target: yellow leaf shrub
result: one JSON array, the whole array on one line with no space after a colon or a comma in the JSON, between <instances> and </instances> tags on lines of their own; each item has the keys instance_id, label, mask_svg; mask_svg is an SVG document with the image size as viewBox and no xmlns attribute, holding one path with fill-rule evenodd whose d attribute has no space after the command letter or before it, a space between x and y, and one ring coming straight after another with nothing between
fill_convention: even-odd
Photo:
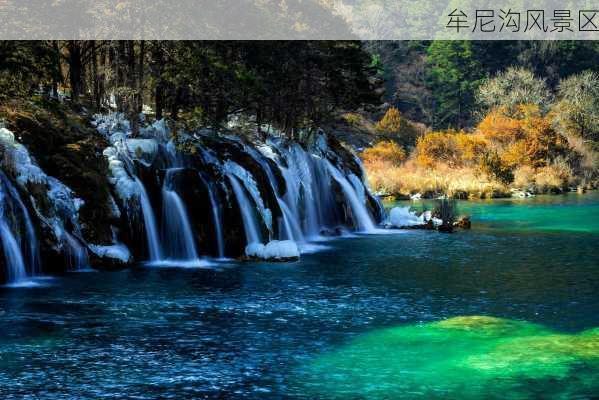
<instances>
[{"instance_id":1,"label":"yellow leaf shrub","mask_svg":"<svg viewBox=\"0 0 599 400\"><path fill-rule=\"evenodd\" d=\"M487 146L487 141L483 136L448 130L428 133L418 139L415 152L416 156L416 160L419 165L426 167L432 167L439 163L443 163L453 167L464 166L476 162L485 153Z\"/></svg>"},{"instance_id":2,"label":"yellow leaf shrub","mask_svg":"<svg viewBox=\"0 0 599 400\"><path fill-rule=\"evenodd\" d=\"M387 162L393 165L400 165L406 158L406 153L404 149L395 142L391 141L381 141L374 146L363 151L361 156L365 163L371 163L377 161Z\"/></svg>"},{"instance_id":3,"label":"yellow leaf shrub","mask_svg":"<svg viewBox=\"0 0 599 400\"><path fill-rule=\"evenodd\" d=\"M402 124L402 118L399 110L395 108L390 108L379 122L376 123L375 128L379 133L397 133L401 130Z\"/></svg>"},{"instance_id":4,"label":"yellow leaf shrub","mask_svg":"<svg viewBox=\"0 0 599 400\"><path fill-rule=\"evenodd\" d=\"M420 130L410 121L402 117L399 110L395 108L390 108L379 122L375 123L375 128L376 132L400 142L403 146L413 146L417 138L420 134Z\"/></svg>"},{"instance_id":5,"label":"yellow leaf shrub","mask_svg":"<svg viewBox=\"0 0 599 400\"><path fill-rule=\"evenodd\" d=\"M546 166L551 160L564 154L567 149L567 143L557 131L553 128L550 117L544 116L536 105L518 105L514 113L507 115L505 109L497 109L490 112L477 127L477 132L501 148L500 156L503 162L513 167L527 165L536 168Z\"/></svg>"}]
</instances>

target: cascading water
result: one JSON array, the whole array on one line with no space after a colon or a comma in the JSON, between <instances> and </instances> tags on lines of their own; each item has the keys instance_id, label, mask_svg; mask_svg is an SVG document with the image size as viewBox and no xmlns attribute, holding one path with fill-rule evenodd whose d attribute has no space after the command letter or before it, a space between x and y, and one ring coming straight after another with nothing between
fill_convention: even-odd
<instances>
[{"instance_id":1,"label":"cascading water","mask_svg":"<svg viewBox=\"0 0 599 400\"><path fill-rule=\"evenodd\" d=\"M262 243L260 232L256 219L254 208L240 183L239 182L237 177L229 175L229 179L237 200L241 213L248 246L250 244Z\"/></svg>"},{"instance_id":2,"label":"cascading water","mask_svg":"<svg viewBox=\"0 0 599 400\"><path fill-rule=\"evenodd\" d=\"M327 227L332 219L330 214L336 207L330 191L330 178L321 158L307 152L298 143L285 146L275 141L270 143L282 157L283 161L275 159L283 177L286 183L287 191L283 199L293 217L289 218L293 231L297 230L294 226L298 227L302 238L307 237L311 239L317 239L320 235L322 229Z\"/></svg>"},{"instance_id":3,"label":"cascading water","mask_svg":"<svg viewBox=\"0 0 599 400\"><path fill-rule=\"evenodd\" d=\"M22 201L18 192L4 173L0 171L0 233L6 268L6 279L9 284L18 284L23 281L29 276L32 276L38 273L39 259L39 251L35 231L28 211ZM27 262L23 254L23 247L27 245L29 257L29 274L27 267ZM20 233L21 222L25 229L25 236L26 242L22 244Z\"/></svg>"},{"instance_id":4,"label":"cascading water","mask_svg":"<svg viewBox=\"0 0 599 400\"><path fill-rule=\"evenodd\" d=\"M283 215L282 228L284 228L279 231L285 232L286 237L281 238L283 239L293 240L296 242L301 243L305 242L305 239L298 222L296 217L285 201L278 199L278 203L281 209Z\"/></svg>"},{"instance_id":5,"label":"cascading water","mask_svg":"<svg viewBox=\"0 0 599 400\"><path fill-rule=\"evenodd\" d=\"M7 267L7 280L9 284L14 284L24 280L27 276L25 265L19 244L5 220L4 215L0 216L0 233L4 255Z\"/></svg>"},{"instance_id":6,"label":"cascading water","mask_svg":"<svg viewBox=\"0 0 599 400\"><path fill-rule=\"evenodd\" d=\"M4 173L0 171L0 182L3 188L10 197L13 202L17 204L24 222L26 234L26 244L28 247L29 259L28 259L30 270L32 275L36 275L40 273L40 260L39 247L36 233L30 216L28 211L20 197L18 192Z\"/></svg>"},{"instance_id":7,"label":"cascading water","mask_svg":"<svg viewBox=\"0 0 599 400\"><path fill-rule=\"evenodd\" d=\"M66 251L68 267L70 271L81 271L85 270L89 268L89 262L87 250L82 246L79 240L69 233L65 231L63 234L63 239L67 247Z\"/></svg>"},{"instance_id":8,"label":"cascading water","mask_svg":"<svg viewBox=\"0 0 599 400\"><path fill-rule=\"evenodd\" d=\"M173 260L193 261L199 259L193 233L186 208L180 197L174 189L174 176L181 168L169 168L165 175L162 193L163 201L163 220L162 218L164 248L166 257Z\"/></svg>"},{"instance_id":9,"label":"cascading water","mask_svg":"<svg viewBox=\"0 0 599 400\"><path fill-rule=\"evenodd\" d=\"M356 191L354 187L342 173L326 160L327 165L332 177L338 182L351 208L354 223L359 230L365 232L372 232L376 229L373 220L364 203L360 201L359 195Z\"/></svg>"},{"instance_id":10,"label":"cascading water","mask_svg":"<svg viewBox=\"0 0 599 400\"><path fill-rule=\"evenodd\" d=\"M221 208L216 199L213 187L202 175L201 173L197 173L207 189L209 197L212 212L213 222L216 234L218 255L221 259L225 257L225 247L224 238L222 230L222 225Z\"/></svg>"},{"instance_id":11,"label":"cascading water","mask_svg":"<svg viewBox=\"0 0 599 400\"><path fill-rule=\"evenodd\" d=\"M277 202L282 213L279 232L282 232L286 235L280 239L292 240L298 243L302 243L305 242L304 236L299 226L299 222L297 218L297 214L293 212L288 204L279 195L279 189L275 175L271 168L271 166L258 151L247 146L243 146L246 150L262 167L269 179L269 182L275 195Z\"/></svg>"},{"instance_id":12,"label":"cascading water","mask_svg":"<svg viewBox=\"0 0 599 400\"><path fill-rule=\"evenodd\" d=\"M248 245L259 244L266 246L272 242L290 240L306 248L313 246L306 242L337 234L348 227L365 232L375 231L375 221L369 209L374 204L369 190L359 176L351 172L360 162L350 154L334 153L329 145L328 138L320 133L306 146L273 136L265 142L254 144L235 137L200 133L192 134L181 132L174 136L166 133L164 124L155 123L152 127L142 129L139 137L132 138L127 124L115 123L121 117L101 119L97 127L113 144L104 153L111 163L111 171L117 193L127 205L132 198L139 198L145 224L150 259L155 262L196 260L200 257L198 245L205 239L203 227L197 227L198 220L190 221L185 201L194 201L188 196L204 192L208 216L197 215L201 208L189 209L202 220L212 224L219 257L225 257L224 224L242 224ZM137 160L146 168L165 171L161 194L162 217L156 221L150 200L142 183L135 173ZM194 179L187 172L195 170L207 191L176 187ZM223 195L237 203L241 214L240 221L235 221L229 210L221 208L225 201ZM236 243L231 249L232 254L240 254ZM119 160L115 158L124 156L132 161ZM179 178L176 171L185 171ZM351 165L344 165L348 158ZM333 188L340 188L337 194Z\"/></svg>"},{"instance_id":13,"label":"cascading water","mask_svg":"<svg viewBox=\"0 0 599 400\"><path fill-rule=\"evenodd\" d=\"M140 200L144 222L150 259L152 261L160 261L163 257L159 237L155 215L148 195L144 185L137 177L133 177L138 186L139 190Z\"/></svg>"}]
</instances>

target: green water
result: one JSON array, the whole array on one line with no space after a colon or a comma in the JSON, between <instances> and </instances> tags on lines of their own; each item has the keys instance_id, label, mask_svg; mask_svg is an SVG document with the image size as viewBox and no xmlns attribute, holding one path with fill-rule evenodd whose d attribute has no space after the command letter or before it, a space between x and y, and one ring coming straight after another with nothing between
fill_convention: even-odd
<instances>
[{"instance_id":1,"label":"green water","mask_svg":"<svg viewBox=\"0 0 599 400\"><path fill-rule=\"evenodd\" d=\"M575 334L559 333L532 323L483 316L454 317L438 322L403 326L379 330L362 336L343 348L318 358L303 372L307 391L313 390L314 397L383 399L390 398L447 398L477 399L502 398L517 399L535 396L569 399L578 395L582 398L599 389L599 329L591 329Z\"/></svg>"},{"instance_id":2,"label":"green water","mask_svg":"<svg viewBox=\"0 0 599 400\"><path fill-rule=\"evenodd\" d=\"M460 214L472 216L473 220L478 223L477 229L491 229L495 232L499 231L512 232L575 232L588 233L599 232L599 192L593 192L583 195L572 193L561 195L546 195L523 199L517 198L471 201L457 201L458 209ZM409 206L415 210L432 209L435 201L429 200L422 201L400 202L396 205Z\"/></svg>"},{"instance_id":3,"label":"green water","mask_svg":"<svg viewBox=\"0 0 599 400\"><path fill-rule=\"evenodd\" d=\"M405 324L370 331L329 352L321 354L297 372L307 395L317 398L348 399L441 398L464 399L518 399L541 398L566 399L576 398L587 399L599 394L599 327L567 332L552 329L541 324L490 316L466 316L451 317L434 322ZM535 198L458 202L459 212L472 217L473 231L461 233L468 242L472 235L493 235L499 242L506 240L514 244L514 263L521 256L532 271L542 272L543 263L549 264L553 248L534 256L518 250L520 240L545 241L579 237L581 242L592 241L597 244L599 229L599 194L592 193L587 195L540 196ZM387 206L409 206L416 211L434 208L434 201L402 202ZM503 259L509 250L505 244L497 246L498 255L496 260ZM552 279L553 274L548 268L546 276L539 276L538 280ZM576 257L576 246L569 245L566 250ZM575 283L569 288L573 293L577 290Z\"/></svg>"}]
</instances>

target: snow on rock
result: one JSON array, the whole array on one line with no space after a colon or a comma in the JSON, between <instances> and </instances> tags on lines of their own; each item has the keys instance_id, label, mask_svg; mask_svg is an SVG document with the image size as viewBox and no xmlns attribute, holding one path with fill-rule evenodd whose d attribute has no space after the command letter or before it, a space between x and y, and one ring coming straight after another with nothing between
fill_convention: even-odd
<instances>
[{"instance_id":1,"label":"snow on rock","mask_svg":"<svg viewBox=\"0 0 599 400\"><path fill-rule=\"evenodd\" d=\"M261 243L251 243L246 246L245 250L246 256L256 258L264 258L265 250L265 245Z\"/></svg>"},{"instance_id":2,"label":"snow on rock","mask_svg":"<svg viewBox=\"0 0 599 400\"><path fill-rule=\"evenodd\" d=\"M92 122L93 126L94 124L99 133L108 138L112 133L117 132L126 132L130 130L130 126L129 122L125 117L123 113L110 113L106 114L98 114L94 115L94 119Z\"/></svg>"},{"instance_id":3,"label":"snow on rock","mask_svg":"<svg viewBox=\"0 0 599 400\"><path fill-rule=\"evenodd\" d=\"M23 186L29 182L37 184L41 184L45 182L46 175L34 162L31 158L26 148L21 144L15 141L14 133L5 128L0 128L0 143L5 151L2 161L3 166L8 169L13 170L18 183Z\"/></svg>"},{"instance_id":4,"label":"snow on rock","mask_svg":"<svg viewBox=\"0 0 599 400\"><path fill-rule=\"evenodd\" d=\"M257 150L265 157L270 159L274 161L276 161L279 159L279 155L275 152L271 146L267 144L260 144L256 146Z\"/></svg>"},{"instance_id":5,"label":"snow on rock","mask_svg":"<svg viewBox=\"0 0 599 400\"><path fill-rule=\"evenodd\" d=\"M139 186L135 181L130 171L133 160L137 160L148 167L153 163L159 151L160 143L168 141L169 131L164 120L157 121L151 125L140 129L140 138L130 138L131 131L129 122L122 113L95 114L93 123L99 133L108 139L111 145L104 150L103 154L108 161L111 175L111 181L119 198L124 201L128 201L140 195Z\"/></svg>"},{"instance_id":6,"label":"snow on rock","mask_svg":"<svg viewBox=\"0 0 599 400\"><path fill-rule=\"evenodd\" d=\"M119 159L119 151L114 147L108 147L103 151L103 155L107 158L109 166L109 170L112 176L110 180L113 185L118 196L122 201L127 201L139 195L139 186L137 183L126 170L125 163Z\"/></svg>"},{"instance_id":7,"label":"snow on rock","mask_svg":"<svg viewBox=\"0 0 599 400\"><path fill-rule=\"evenodd\" d=\"M268 243L265 248L264 259L274 259L281 260L292 259L296 259L300 257L299 249L297 245L294 241L290 240L278 241L275 240Z\"/></svg>"},{"instance_id":8,"label":"snow on rock","mask_svg":"<svg viewBox=\"0 0 599 400\"><path fill-rule=\"evenodd\" d=\"M126 145L130 158L137 159L147 166L151 165L155 159L158 153L159 147L158 142L154 139L126 139Z\"/></svg>"},{"instance_id":9,"label":"snow on rock","mask_svg":"<svg viewBox=\"0 0 599 400\"><path fill-rule=\"evenodd\" d=\"M128 263L132 261L132 257L130 252L126 245L118 243L113 245L103 246L90 244L88 247L94 254L101 258L108 258L117 260L123 263Z\"/></svg>"},{"instance_id":10,"label":"snow on rock","mask_svg":"<svg viewBox=\"0 0 599 400\"><path fill-rule=\"evenodd\" d=\"M398 228L416 226L421 225L425 225L429 220L433 219L433 222L441 222L435 218L432 218L432 214L431 211L426 211L419 216L414 212L410 211L410 207L394 207L390 212L389 217L389 221L392 226Z\"/></svg>"},{"instance_id":11,"label":"snow on rock","mask_svg":"<svg viewBox=\"0 0 599 400\"><path fill-rule=\"evenodd\" d=\"M36 193L44 193L46 199L41 199L37 196L32 196L34 208L39 217L51 227L59 243L64 242L65 225L72 225L75 230L79 230L78 212L84 203L82 199L75 197L73 191L56 178L46 175L31 157L26 147L15 141L14 133L5 128L0 128L0 147L4 149L4 154L0 162L0 166L7 170L12 172L18 185L25 191L29 191L29 185L34 185L40 188L43 192L37 190Z\"/></svg>"},{"instance_id":12,"label":"snow on rock","mask_svg":"<svg viewBox=\"0 0 599 400\"><path fill-rule=\"evenodd\" d=\"M297 245L294 241L288 240L281 241L273 240L266 245L258 243L249 244L246 248L246 255L250 257L268 260L286 261L299 259L300 255L299 249Z\"/></svg>"}]
</instances>

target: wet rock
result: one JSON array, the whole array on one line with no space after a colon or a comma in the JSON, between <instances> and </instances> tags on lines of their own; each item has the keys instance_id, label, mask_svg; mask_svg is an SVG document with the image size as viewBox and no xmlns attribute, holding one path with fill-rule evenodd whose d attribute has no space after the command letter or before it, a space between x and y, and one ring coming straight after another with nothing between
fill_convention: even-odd
<instances>
[{"instance_id":1,"label":"wet rock","mask_svg":"<svg viewBox=\"0 0 599 400\"><path fill-rule=\"evenodd\" d=\"M464 229L466 230L471 229L471 221L470 217L466 216L462 216L464 217L460 217L457 221L454 222L453 226L457 228Z\"/></svg>"},{"instance_id":2,"label":"wet rock","mask_svg":"<svg viewBox=\"0 0 599 400\"><path fill-rule=\"evenodd\" d=\"M92 267L99 270L114 271L128 268L133 262L133 257L126 246L119 244L115 244L117 245L103 246L89 245L89 262Z\"/></svg>"},{"instance_id":3,"label":"wet rock","mask_svg":"<svg viewBox=\"0 0 599 400\"><path fill-rule=\"evenodd\" d=\"M437 230L442 233L453 233L454 231L454 226L449 224L442 224L437 227Z\"/></svg>"}]
</instances>

